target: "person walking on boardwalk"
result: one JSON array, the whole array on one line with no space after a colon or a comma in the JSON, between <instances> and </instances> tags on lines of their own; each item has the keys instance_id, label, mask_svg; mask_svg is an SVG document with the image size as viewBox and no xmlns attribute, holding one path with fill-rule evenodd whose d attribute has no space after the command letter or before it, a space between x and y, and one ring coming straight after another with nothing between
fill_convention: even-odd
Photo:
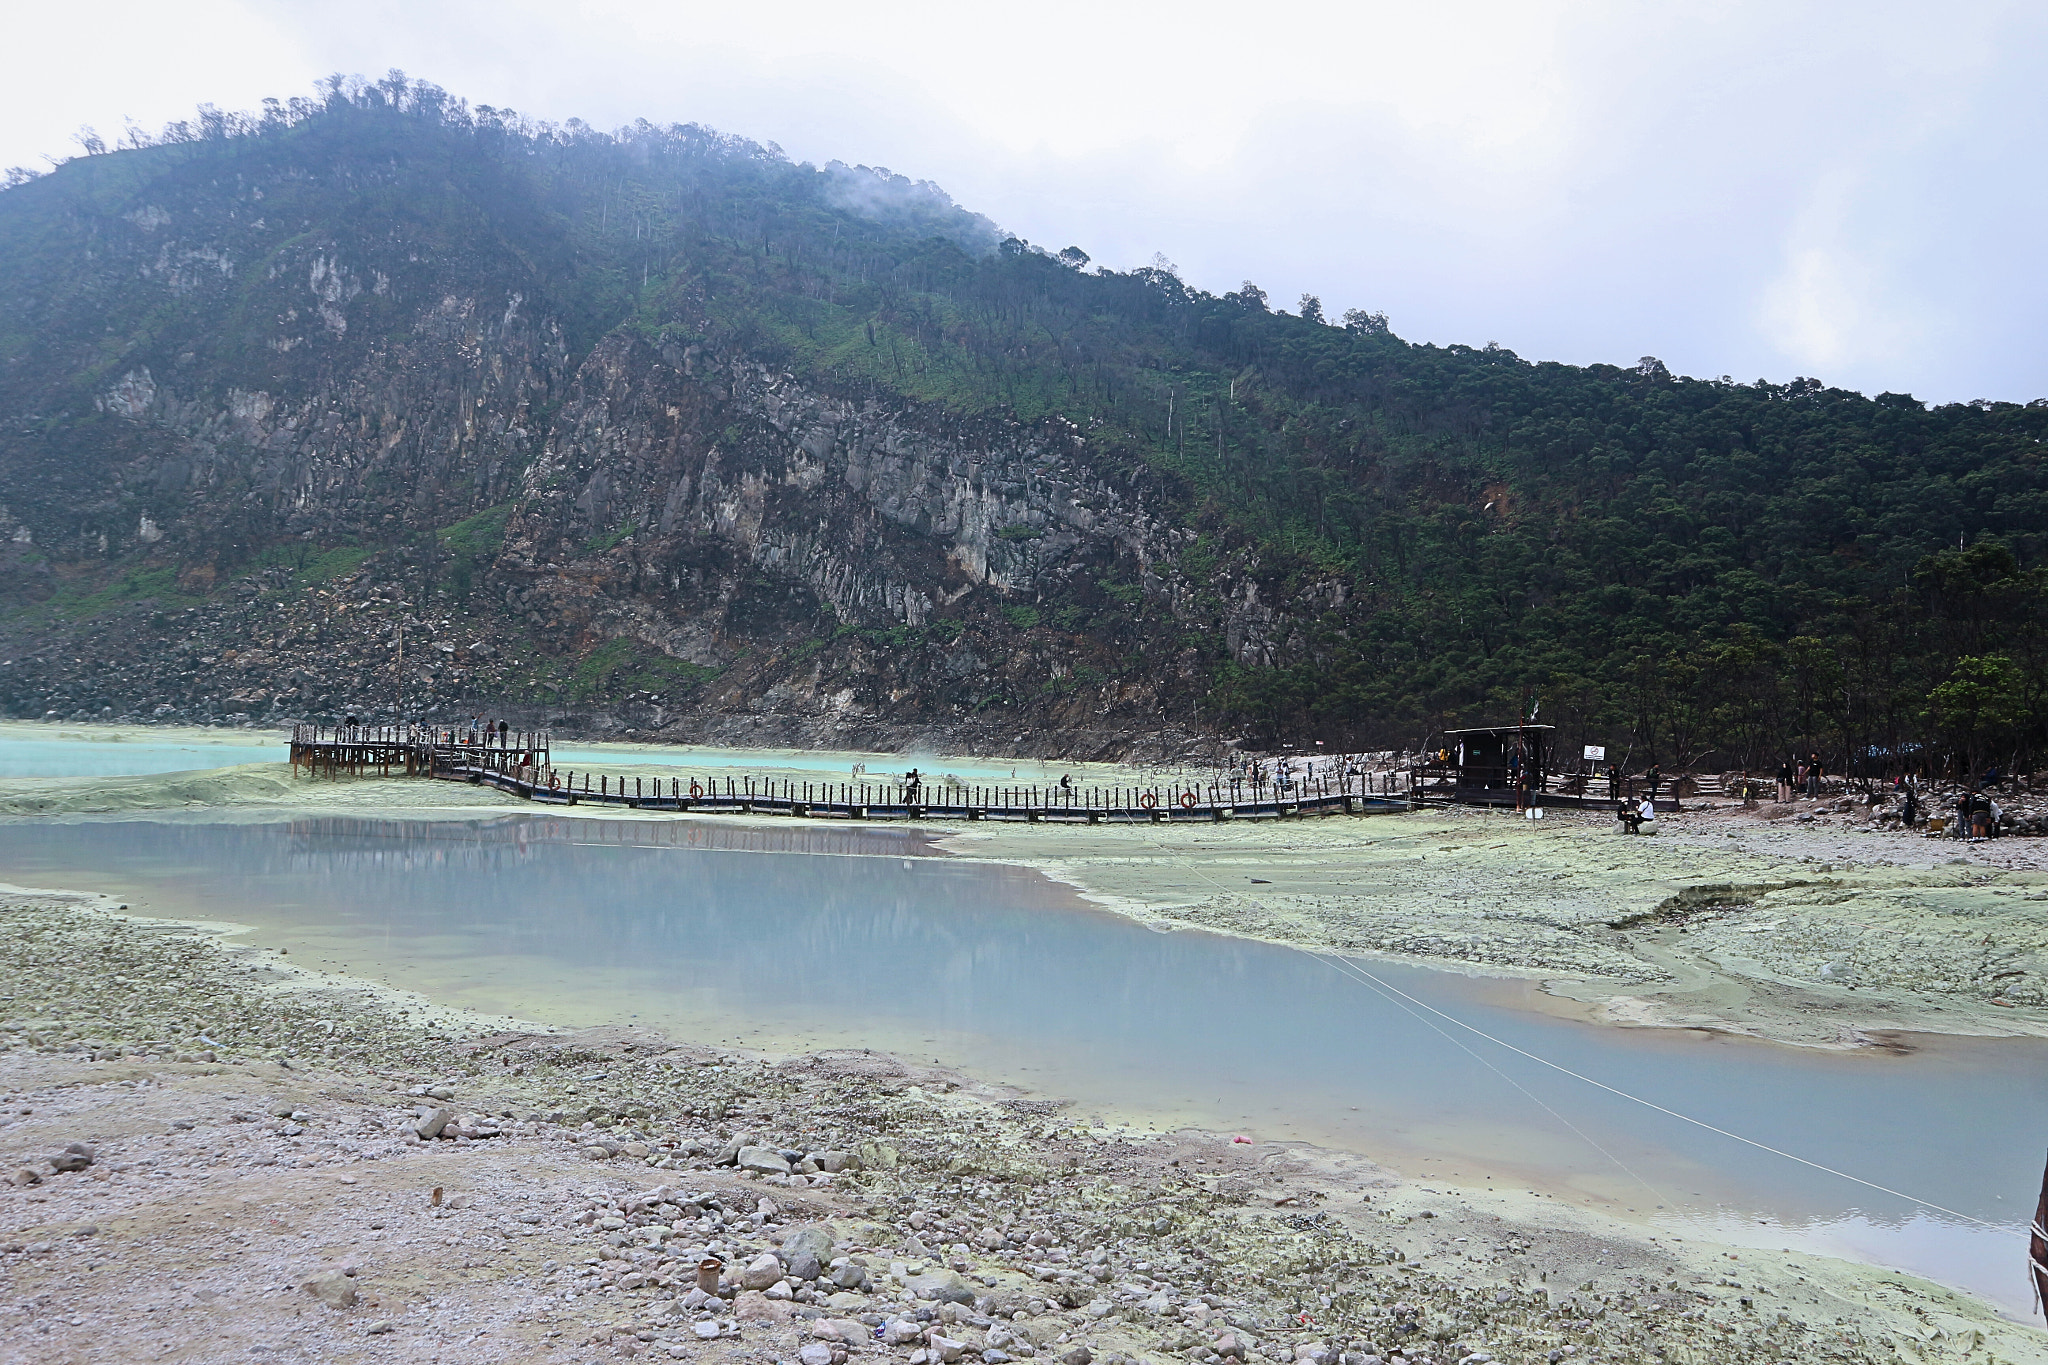
<instances>
[{"instance_id":1,"label":"person walking on boardwalk","mask_svg":"<svg viewBox=\"0 0 2048 1365\"><path fill-rule=\"evenodd\" d=\"M1654 803L1662 782L1661 766L1653 761L1646 773L1646 779L1650 800Z\"/></svg>"},{"instance_id":2,"label":"person walking on boardwalk","mask_svg":"<svg viewBox=\"0 0 2048 1365\"><path fill-rule=\"evenodd\" d=\"M906 801L913 804L917 801L921 788L921 777L918 769L913 768L906 773L904 781Z\"/></svg>"}]
</instances>

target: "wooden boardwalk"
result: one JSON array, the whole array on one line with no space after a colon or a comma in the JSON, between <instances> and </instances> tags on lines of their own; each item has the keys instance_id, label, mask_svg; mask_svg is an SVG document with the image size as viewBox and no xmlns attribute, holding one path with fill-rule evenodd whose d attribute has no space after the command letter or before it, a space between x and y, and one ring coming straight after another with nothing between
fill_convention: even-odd
<instances>
[{"instance_id":1,"label":"wooden boardwalk","mask_svg":"<svg viewBox=\"0 0 2048 1365\"><path fill-rule=\"evenodd\" d=\"M777 815L818 819L873 820L885 819L1004 820L1030 823L1156 823L1398 812L1413 809L1410 793L1364 775L1297 782L1287 787L1247 782L1134 786L957 785L809 781L702 773L657 777L557 769L551 765L551 739L548 733L423 727L300 726L292 732L291 764L319 775L408 775L486 785L540 804L573 805L595 804L680 813Z\"/></svg>"},{"instance_id":2,"label":"wooden boardwalk","mask_svg":"<svg viewBox=\"0 0 2048 1365\"><path fill-rule=\"evenodd\" d=\"M1370 793L1368 779L1304 784L1283 792L1268 785L1174 785L1064 788L1028 785L907 786L900 783L836 783L704 774L649 777L502 765L491 757L479 762L437 762L432 776L490 786L541 804L597 804L680 813L780 815L816 819L878 820L883 819L1005 820L1032 823L1153 823L1398 812L1412 809L1406 795Z\"/></svg>"}]
</instances>

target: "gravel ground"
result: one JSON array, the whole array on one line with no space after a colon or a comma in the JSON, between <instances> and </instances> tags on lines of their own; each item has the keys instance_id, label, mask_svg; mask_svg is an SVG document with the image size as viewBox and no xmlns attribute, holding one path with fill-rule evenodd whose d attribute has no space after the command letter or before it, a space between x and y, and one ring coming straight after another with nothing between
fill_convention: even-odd
<instances>
[{"instance_id":1,"label":"gravel ground","mask_svg":"<svg viewBox=\"0 0 2048 1365\"><path fill-rule=\"evenodd\" d=\"M132 919L98 898L0 895L0 1359L48 1365L114 1361L606 1361L628 1357L837 1365L856 1357L913 1365L1148 1364L1605 1361L1760 1362L2048 1360L2048 1339L1965 1297L1899 1274L1825 1259L1681 1242L1532 1195L1423 1187L1361 1159L1301 1146L1108 1126L1062 1105L865 1051L774 1058L705 1049L637 1030L559 1031L544 1024L463 1016L158 921Z\"/></svg>"}]
</instances>

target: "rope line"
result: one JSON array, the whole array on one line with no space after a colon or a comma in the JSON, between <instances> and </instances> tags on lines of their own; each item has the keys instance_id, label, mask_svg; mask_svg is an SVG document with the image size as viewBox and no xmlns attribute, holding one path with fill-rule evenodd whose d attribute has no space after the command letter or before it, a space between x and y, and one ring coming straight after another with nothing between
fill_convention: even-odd
<instances>
[{"instance_id":1,"label":"rope line","mask_svg":"<svg viewBox=\"0 0 2048 1365\"><path fill-rule=\"evenodd\" d=\"M1370 972L1356 962L1336 955L1309 951L1311 957L1394 998L1402 1008L1415 1007L1539 1065L1659 1113L1761 1151L1975 1225L2010 1236L2027 1236L2015 1228L1988 1221L1820 1163L1684 1114L1581 1073L1508 1042L1415 997ZM1582 1138L1593 1148L1655 1194L1648 1182L1546 1104L1467 1047L1463 1048ZM1191 861L1184 865L1219 891L1251 901L1263 909L1271 909L1258 897L1226 888ZM1164 853L1166 845L1155 835L1154 840Z\"/></svg>"},{"instance_id":2,"label":"rope line","mask_svg":"<svg viewBox=\"0 0 2048 1365\"><path fill-rule=\"evenodd\" d=\"M1487 1058L1425 1016L1418 1013L1389 991L1393 989L1341 957L1330 958L1311 952L1310 956L1338 969L1341 975L1346 967L1355 968L1356 978L1381 994L1382 998L1415 1018L1479 1063L1585 1142L1587 1146L1640 1185L1651 1195L1653 1202L1668 1199L1637 1171ZM1196 864L1189 864L1192 872L1220 892L1234 894ZM1148 831L1154 843L1165 854L1166 847L1159 833ZM1254 904L1265 905L1256 896L1247 896Z\"/></svg>"},{"instance_id":3,"label":"rope line","mask_svg":"<svg viewBox=\"0 0 2048 1365\"><path fill-rule=\"evenodd\" d=\"M1437 1024L1383 993L1382 997L1411 1015L1478 1062L1582 1140L1593 1150L1642 1186L1656 1201L1668 1199L1642 1175L1517 1080L1502 1070L1491 1061ZM1350 964L1340 957L1333 964L1318 954L1310 954L1319 960L1338 967L1341 975ZM1379 984L1366 973L1356 977L1376 990Z\"/></svg>"},{"instance_id":4,"label":"rope line","mask_svg":"<svg viewBox=\"0 0 2048 1365\"><path fill-rule=\"evenodd\" d=\"M1640 1097L1564 1066L1497 1037L1379 979L1355 962L1338 958L1351 969L1404 1000L1494 1044L1552 1070L1652 1110L1748 1146L1981 1227L2013 1235L2022 1235L2012 1228L1975 1217L1900 1190L1888 1187L1731 1131ZM1313 954L1328 965L1335 965L1327 955Z\"/></svg>"}]
</instances>

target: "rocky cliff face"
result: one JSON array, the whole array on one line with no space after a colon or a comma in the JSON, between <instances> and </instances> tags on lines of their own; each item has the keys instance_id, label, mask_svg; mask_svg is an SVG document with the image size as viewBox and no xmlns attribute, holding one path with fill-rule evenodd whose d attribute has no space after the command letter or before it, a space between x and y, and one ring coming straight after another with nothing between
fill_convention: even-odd
<instances>
[{"instance_id":1,"label":"rocky cliff face","mask_svg":"<svg viewBox=\"0 0 2048 1365\"><path fill-rule=\"evenodd\" d=\"M817 170L703 130L671 129L634 142L527 130L450 111L437 92L379 87L222 137L83 159L0 195L0 709L16 715L248 718L508 715L565 729L783 743L968 745L998 751L1123 753L1202 732L1220 654L1257 665L1308 647L1283 601L1321 602L1314 581L1265 582L1250 552L1207 546L1189 572L1188 493L1115 433L1017 411L970 386L949 402L904 379L903 347L920 373L999 376L1001 361L933 358L948 342L934 272L979 270L993 248L989 225L886 173ZM791 338L815 339L821 319L838 329L839 361L792 363ZM1043 368L1027 380L1076 387L1081 372ZM898 382L877 379L885 345Z\"/></svg>"},{"instance_id":2,"label":"rocky cliff face","mask_svg":"<svg viewBox=\"0 0 2048 1365\"><path fill-rule=\"evenodd\" d=\"M1086 435L1067 424L970 423L814 390L747 358L617 340L602 345L578 375L544 452L527 472L495 571L507 608L558 652L629 640L653 656L718 671L705 687L719 710L742 710L761 730L817 740L827 731L902 722L983 731L982 740L1017 726L1075 731L1156 730L1165 700L1195 685L1194 665L1172 647L1171 585L1154 571L1184 533L1148 513L1149 476L1111 477L1091 462ZM1156 619L1145 637L1114 645L1044 624L1040 603L1106 577Z\"/></svg>"},{"instance_id":3,"label":"rocky cliff face","mask_svg":"<svg viewBox=\"0 0 2048 1365\"><path fill-rule=\"evenodd\" d=\"M190 718L502 713L588 730L774 743L971 745L1000 751L1117 753L1179 744L1195 730L1205 675L1188 633L1195 594L1172 563L1192 535L1155 510L1169 497L1156 474L1100 457L1072 423L972 420L870 396L821 391L744 354L614 334L570 370L558 326L515 294L501 300L443 296L424 304L408 332L294 394L181 381L179 365L130 364L94 395L88 417L104 491L88 507L37 504L40 525L9 511L13 575L0 698L12 713ZM349 330L348 267L316 255L299 300L333 339ZM1274 617L1248 579L1233 596L1232 647L1251 657L1268 648ZM6 450L17 471L53 453L18 435ZM225 553L243 543L267 547L254 565Z\"/></svg>"}]
</instances>

